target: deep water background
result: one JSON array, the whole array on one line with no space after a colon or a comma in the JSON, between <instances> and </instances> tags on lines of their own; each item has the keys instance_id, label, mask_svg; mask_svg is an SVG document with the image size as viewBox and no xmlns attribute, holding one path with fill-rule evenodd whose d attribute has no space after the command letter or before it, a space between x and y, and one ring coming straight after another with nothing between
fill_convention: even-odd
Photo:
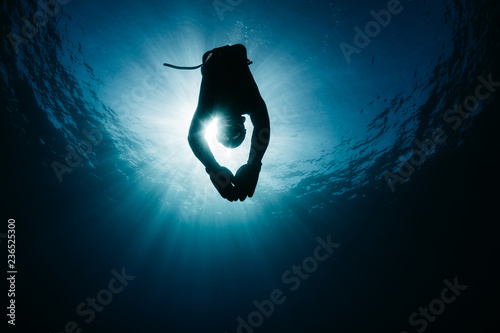
<instances>
[{"instance_id":1,"label":"deep water background","mask_svg":"<svg viewBox=\"0 0 500 333\"><path fill-rule=\"evenodd\" d=\"M237 332L237 317L246 318L275 288L283 291L286 299L254 332L418 332L408 321L410 315L440 296L444 279L467 285L468 289L426 328L425 332L488 332L495 329L498 316L498 168L499 88L455 129L442 118L446 111L475 92L480 75L500 82L499 58L500 6L496 1L402 1L403 10L348 63L338 44L353 43L355 26L362 27L371 20L370 11L386 9L387 1L307 1L237 1L220 17L212 1L62 1L55 15L40 16L44 2L4 1L2 5L1 89L3 150L2 234L7 233L7 219L16 219L16 328L20 331L63 332L67 322L74 321L83 332ZM161 66L165 62L190 66L200 64L203 52L227 44L243 43L247 48L252 72L270 112L272 134L254 198L232 204L221 199L187 144L188 127L197 104L201 71L177 71ZM383 175L388 171L395 173L416 147L414 140L426 140L440 127L448 139L392 193ZM135 278L89 323L75 311L78 305L108 286L112 272L123 268ZM292 292L281 275L313 254L319 236L342 245ZM67 148L75 150L85 137L84 131L95 133L93 150L58 180L52 163L66 164ZM239 152L217 154L233 172L246 159L249 137ZM37 32L25 27L38 18ZM10 33L26 39L12 43ZM2 238L2 251L6 251L6 240Z\"/></svg>"}]
</instances>

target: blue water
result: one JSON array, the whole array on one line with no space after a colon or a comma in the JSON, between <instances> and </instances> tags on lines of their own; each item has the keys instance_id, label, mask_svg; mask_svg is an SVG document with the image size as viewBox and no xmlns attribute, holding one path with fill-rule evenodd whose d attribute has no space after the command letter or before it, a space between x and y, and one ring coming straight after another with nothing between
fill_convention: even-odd
<instances>
[{"instance_id":1,"label":"blue water","mask_svg":"<svg viewBox=\"0 0 500 333\"><path fill-rule=\"evenodd\" d=\"M1 93L4 158L4 197L1 217L16 220L17 287L16 304L16 328L20 331L73 332L418 332L479 332L490 327L498 311L498 285L492 272L498 262L496 165L498 118L500 5L494 1L312 1L91 1L61 0L57 3L43 0L37 4L25 1L2 3ZM198 66L205 51L228 44L245 44L252 73L269 111L272 132L255 195L241 203L222 200L187 143L187 132L197 104L201 78L200 70L178 71L161 65L166 62L182 66ZM433 320L409 321L409 317L441 294L444 280L456 279L469 288ZM227 151L213 143L215 157L234 172L246 161L251 140L249 135L239 150ZM120 287L116 276L123 270L130 276ZM335 249L318 244L335 243Z\"/></svg>"}]
</instances>

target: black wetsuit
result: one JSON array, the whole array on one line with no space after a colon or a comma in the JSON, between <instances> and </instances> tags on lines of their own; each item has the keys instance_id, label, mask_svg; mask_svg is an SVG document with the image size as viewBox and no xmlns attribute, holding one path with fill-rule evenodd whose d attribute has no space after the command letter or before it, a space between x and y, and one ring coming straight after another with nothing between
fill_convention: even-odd
<instances>
[{"instance_id":1,"label":"black wetsuit","mask_svg":"<svg viewBox=\"0 0 500 333\"><path fill-rule=\"evenodd\" d=\"M269 138L269 118L266 105L262 98L249 68L246 49L242 44L220 47L207 52L203 56L202 78L198 106L192 120L189 134L191 147L194 153L206 167L210 168L212 163L203 156L199 156L198 147L192 147L199 143L192 140L194 136L204 136L204 126L215 116L225 116L236 117L248 114L259 135L256 142L267 147L265 142L266 130ZM249 162L260 162L264 153L261 149Z\"/></svg>"},{"instance_id":2,"label":"black wetsuit","mask_svg":"<svg viewBox=\"0 0 500 333\"><path fill-rule=\"evenodd\" d=\"M253 195L262 163L262 159L269 143L270 133L269 118L266 105L250 72L246 49L242 44L231 46L225 46L211 50L203 55L202 78L198 105L192 120L188 137L191 148L198 159L202 162L210 176L213 183L221 195L231 201L242 200ZM220 166L214 157L204 137L206 126L214 116L236 118L248 113L254 127L248 163L240 168L235 176L226 168Z\"/></svg>"}]
</instances>

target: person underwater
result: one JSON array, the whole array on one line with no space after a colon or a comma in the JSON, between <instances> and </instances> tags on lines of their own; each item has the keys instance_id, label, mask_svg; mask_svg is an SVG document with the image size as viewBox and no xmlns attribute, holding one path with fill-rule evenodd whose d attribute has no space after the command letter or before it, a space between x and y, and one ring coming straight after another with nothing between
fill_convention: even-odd
<instances>
[{"instance_id":1,"label":"person underwater","mask_svg":"<svg viewBox=\"0 0 500 333\"><path fill-rule=\"evenodd\" d=\"M168 64L163 65L179 69L195 69L201 67L202 79L198 104L189 129L188 142L194 154L204 166L214 186L222 197L230 201L244 200L252 197L255 191L262 165L262 159L269 144L270 138L270 126L269 117L266 105L262 98L249 68L250 62L247 58L247 52L245 46L236 43L236 45L220 47L207 52L202 56L203 64L195 67L181 67ZM253 125L253 131L251 141L251 146L247 163L240 167L235 175L228 169L217 162L205 138L205 134L207 126L213 118L217 117L217 140L226 147L232 149L238 148L244 140L246 135L244 115L248 115Z\"/></svg>"}]
</instances>

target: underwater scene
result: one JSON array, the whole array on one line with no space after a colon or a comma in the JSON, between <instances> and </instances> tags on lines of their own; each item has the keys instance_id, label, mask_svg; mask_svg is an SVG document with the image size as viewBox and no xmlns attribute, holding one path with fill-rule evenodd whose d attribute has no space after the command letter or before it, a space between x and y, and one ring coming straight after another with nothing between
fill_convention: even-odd
<instances>
[{"instance_id":1,"label":"underwater scene","mask_svg":"<svg viewBox=\"0 0 500 333\"><path fill-rule=\"evenodd\" d=\"M2 2L0 82L4 155L2 221L0 236L4 270L2 332L126 332L225 333L490 332L498 329L499 313L498 163L500 123L500 2L491 0L275 1L218 0L160 1L7 0Z\"/></svg>"}]
</instances>

